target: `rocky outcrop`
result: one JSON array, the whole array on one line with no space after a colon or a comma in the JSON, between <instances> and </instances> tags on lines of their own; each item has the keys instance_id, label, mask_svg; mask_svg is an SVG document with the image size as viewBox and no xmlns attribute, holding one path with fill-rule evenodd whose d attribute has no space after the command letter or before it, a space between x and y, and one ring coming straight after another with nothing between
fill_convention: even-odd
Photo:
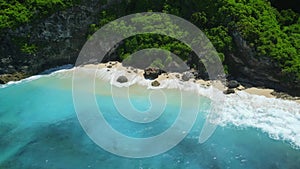
<instances>
[{"instance_id":1,"label":"rocky outcrop","mask_svg":"<svg viewBox=\"0 0 300 169\"><path fill-rule=\"evenodd\" d=\"M193 73L189 72L184 72L182 75L182 80L184 81L188 81L193 78L194 78L194 77Z\"/></svg>"},{"instance_id":2,"label":"rocky outcrop","mask_svg":"<svg viewBox=\"0 0 300 169\"><path fill-rule=\"evenodd\" d=\"M222 92L225 94L231 94L235 93L235 90L233 89L228 89Z\"/></svg>"},{"instance_id":3,"label":"rocky outcrop","mask_svg":"<svg viewBox=\"0 0 300 169\"><path fill-rule=\"evenodd\" d=\"M237 31L233 31L232 34L235 44L237 47L238 51L225 57L225 63L228 65L229 71L232 77L241 83L245 86L260 86L270 88L281 91L287 92L293 95L300 95L300 85L298 81L292 84L285 81L286 77L281 72L279 65L276 64L272 58L265 56L260 56L258 57L254 49L250 47L247 43Z\"/></svg>"},{"instance_id":4,"label":"rocky outcrop","mask_svg":"<svg viewBox=\"0 0 300 169\"><path fill-rule=\"evenodd\" d=\"M273 92L270 93L277 98L288 100L300 100L300 97L294 97L286 93L273 91Z\"/></svg>"},{"instance_id":5,"label":"rocky outcrop","mask_svg":"<svg viewBox=\"0 0 300 169\"><path fill-rule=\"evenodd\" d=\"M235 80L231 80L229 81L228 81L226 85L227 87L232 89L235 88L239 87L240 86L239 82L238 82Z\"/></svg>"},{"instance_id":6,"label":"rocky outcrop","mask_svg":"<svg viewBox=\"0 0 300 169\"><path fill-rule=\"evenodd\" d=\"M164 73L166 72L158 68L152 67L148 68L147 67L144 71L144 74L143 74L145 78L145 79L149 79L152 80L157 78L160 74Z\"/></svg>"}]
</instances>

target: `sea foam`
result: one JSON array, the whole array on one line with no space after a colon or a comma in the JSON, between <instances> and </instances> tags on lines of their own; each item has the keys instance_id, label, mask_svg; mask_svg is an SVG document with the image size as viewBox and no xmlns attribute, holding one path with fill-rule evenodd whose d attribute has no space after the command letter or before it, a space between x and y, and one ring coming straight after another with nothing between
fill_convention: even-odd
<instances>
[{"instance_id":1,"label":"sea foam","mask_svg":"<svg viewBox=\"0 0 300 169\"><path fill-rule=\"evenodd\" d=\"M283 140L287 141L297 148L300 148L300 104L293 101L291 101L273 98L267 98L263 96L249 94L243 91L240 91L235 94L231 95L227 95L224 104L222 111L219 116L219 125L232 125L240 127L251 127L259 129L268 134L272 138L276 140Z\"/></svg>"},{"instance_id":2,"label":"sea foam","mask_svg":"<svg viewBox=\"0 0 300 169\"><path fill-rule=\"evenodd\" d=\"M214 101L218 101L215 96L212 96L212 93L217 93L217 95L222 95L223 99L219 100L222 107L217 117L216 124L222 126L235 126L241 128L250 127L258 129L268 134L272 138L276 140L283 140L288 142L295 148L300 148L300 104L296 102L292 101L273 98L268 98L264 96L249 94L243 91L239 91L235 94L225 95L219 90L210 85L209 87L189 81L184 82L176 78L164 79L160 81L160 87L153 87L151 84L152 80L144 79L142 76L135 73L129 73L125 70L121 70L113 68L109 69L105 68L98 69L96 73L90 69L85 68L84 71L89 74L106 81L115 86L120 87L128 87L135 84L144 86L148 89L179 89L185 91L192 91L201 96L204 96ZM0 85L0 89L21 83L28 82L44 77L50 76L54 76L58 78L71 78L75 69L76 68L66 69L53 72L47 75L37 75L18 81ZM119 83L116 79L121 75L128 77L128 82L124 83Z\"/></svg>"},{"instance_id":3,"label":"sea foam","mask_svg":"<svg viewBox=\"0 0 300 169\"><path fill-rule=\"evenodd\" d=\"M136 84L145 86L150 89L176 88L185 91L196 91L199 95L207 97L212 100L221 102L222 107L218 113L217 118L214 122L221 126L235 126L241 128L250 127L258 129L268 134L272 139L279 140L283 140L288 142L295 148L300 148L300 104L294 101L278 99L276 98L268 98L264 96L250 94L243 91L239 91L234 94L225 95L219 90L211 86L207 87L190 81L184 82L179 79L173 78L160 80L160 87L153 87L151 84L152 80L147 80L136 74L127 72L123 70L113 69L107 72L107 68L102 68L97 71L97 77L109 81L112 85L120 87L127 87ZM128 83L118 83L116 80L119 75L125 75L128 79ZM223 96L221 100L216 99L216 93ZM215 96L211 96L213 92Z\"/></svg>"},{"instance_id":4,"label":"sea foam","mask_svg":"<svg viewBox=\"0 0 300 169\"><path fill-rule=\"evenodd\" d=\"M9 81L8 83L4 84L0 84L0 88L4 88L15 85L20 83L24 83L32 81L40 78L44 76L45 75L33 75L35 76L31 76L27 78L17 81Z\"/></svg>"},{"instance_id":5,"label":"sea foam","mask_svg":"<svg viewBox=\"0 0 300 169\"><path fill-rule=\"evenodd\" d=\"M73 68L71 68L70 65L65 65L67 66L62 66L58 68L58 67L52 70L53 69L49 69L48 73L44 73L37 75L31 76L18 81L9 81L8 83L4 84L0 84L0 88L4 88L8 87L22 83L25 83L33 81L39 79L43 77L53 76L56 75L60 76L63 75L64 72L69 73L67 72L71 72L75 69Z\"/></svg>"}]
</instances>

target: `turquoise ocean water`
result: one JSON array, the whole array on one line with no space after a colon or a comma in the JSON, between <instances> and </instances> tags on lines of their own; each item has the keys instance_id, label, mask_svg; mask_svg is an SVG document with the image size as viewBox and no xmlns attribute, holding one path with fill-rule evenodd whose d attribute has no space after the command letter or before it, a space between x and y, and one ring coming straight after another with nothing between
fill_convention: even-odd
<instances>
[{"instance_id":1,"label":"turquoise ocean water","mask_svg":"<svg viewBox=\"0 0 300 169\"><path fill-rule=\"evenodd\" d=\"M141 169L204 169L208 168L217 169L300 169L300 151L299 147L300 135L300 127L299 104L286 101L268 99L240 94L238 101L232 96L226 104L226 116L221 117L220 123L212 136L203 144L198 143L199 134L210 106L209 98L199 96L200 107L197 120L193 128L184 140L172 149L160 155L148 158L134 159L121 157L107 152L95 144L85 133L80 125L75 112L72 96L72 74L67 72L60 72L0 87L0 169L83 169L87 168L102 169L112 169L119 168L130 169L134 168ZM180 103L177 99L177 92L173 89L164 89L166 97L169 100L162 115L156 120L148 124L137 124L127 121L119 115L109 92L110 84L104 81L99 81L96 86L99 90L96 94L97 102L103 114L112 127L125 134L134 137L147 137L156 135L164 131L173 123L177 116ZM132 103L137 109L146 110L150 105L147 99L149 88L134 85L129 89L132 93L131 98ZM289 107L281 109L275 105ZM248 104L256 100L257 104Z\"/></svg>"}]
</instances>

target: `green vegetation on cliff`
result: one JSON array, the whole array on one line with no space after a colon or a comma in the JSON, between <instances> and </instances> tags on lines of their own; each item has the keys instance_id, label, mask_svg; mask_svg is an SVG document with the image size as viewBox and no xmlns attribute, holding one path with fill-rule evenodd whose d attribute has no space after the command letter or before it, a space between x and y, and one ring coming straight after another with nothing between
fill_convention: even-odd
<instances>
[{"instance_id":1,"label":"green vegetation on cliff","mask_svg":"<svg viewBox=\"0 0 300 169\"><path fill-rule=\"evenodd\" d=\"M0 29L7 28L13 28L22 24L30 22L35 19L39 19L40 18L48 15L51 14L56 11L65 9L79 2L79 0L23 0L25 1L17 0L0 0Z\"/></svg>"},{"instance_id":2,"label":"green vegetation on cliff","mask_svg":"<svg viewBox=\"0 0 300 169\"><path fill-rule=\"evenodd\" d=\"M251 47L253 47L257 54L257 57L264 56L273 58L279 65L282 69L282 73L286 74L290 78L294 80L300 79L300 20L299 15L291 10L278 11L267 2L262 0L226 0L228 1L222 0L222 2L218 4L218 10L214 16L218 22L215 26L222 25L228 25L229 29L238 31Z\"/></svg>"},{"instance_id":3,"label":"green vegetation on cliff","mask_svg":"<svg viewBox=\"0 0 300 169\"><path fill-rule=\"evenodd\" d=\"M198 0L192 0L187 2L182 0L174 0L152 1L134 0L136 1L124 1L102 12L99 23L92 25L94 30L100 27L106 23L119 17L136 12L153 11L163 12L173 14L188 19L204 31L207 36L212 42L219 53L222 60L228 55L234 53L238 50L233 40L234 35L238 33L255 52L255 57L270 57L281 70L283 80L287 80L293 82L300 80L300 21L299 14L289 9L280 11L271 6L270 2L263 0L208 0L204 1ZM163 42L157 40L157 37L146 35L140 35L126 40L125 44L121 46L121 57L123 58L138 49L149 47L154 47L159 46L164 49L170 49L182 51L186 51L182 45L178 45L178 42L167 39ZM178 52L179 56L186 59L189 53L185 52Z\"/></svg>"}]
</instances>

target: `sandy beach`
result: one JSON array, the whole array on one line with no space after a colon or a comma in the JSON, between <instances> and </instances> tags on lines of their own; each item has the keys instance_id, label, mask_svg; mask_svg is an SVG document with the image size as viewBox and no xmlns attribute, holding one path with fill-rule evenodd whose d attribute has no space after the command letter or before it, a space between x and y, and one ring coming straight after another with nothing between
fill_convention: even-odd
<instances>
[{"instance_id":1,"label":"sandy beach","mask_svg":"<svg viewBox=\"0 0 300 169\"><path fill-rule=\"evenodd\" d=\"M254 87L250 87L252 88L248 88L244 90L246 92L250 94L262 95L269 98L275 98L275 96L270 93L274 92L274 90L272 89L262 89Z\"/></svg>"},{"instance_id":2,"label":"sandy beach","mask_svg":"<svg viewBox=\"0 0 300 169\"><path fill-rule=\"evenodd\" d=\"M106 68L109 72L109 69L115 69L126 72L124 76L131 74L136 74L141 77L143 77L144 71L145 70L129 67L125 67L121 64L123 63L115 62L109 62L105 63L101 63L96 65L92 64L84 65L84 68L95 69L101 69ZM272 89L261 88L255 87L245 88L245 87L241 85L233 90L238 91L243 91L253 95L257 95L264 96L268 98L277 98L276 96L271 93L275 91ZM163 73L157 77L159 78L154 79L159 82L160 82L167 79L181 79L182 75L181 73ZM213 82L200 79L192 79L188 80L191 81L197 84L208 87L213 84L211 83ZM214 86L218 88L220 90L226 90L225 86L219 82L220 83L214 83ZM300 99L294 99L296 100L291 100L300 104Z\"/></svg>"}]
</instances>

